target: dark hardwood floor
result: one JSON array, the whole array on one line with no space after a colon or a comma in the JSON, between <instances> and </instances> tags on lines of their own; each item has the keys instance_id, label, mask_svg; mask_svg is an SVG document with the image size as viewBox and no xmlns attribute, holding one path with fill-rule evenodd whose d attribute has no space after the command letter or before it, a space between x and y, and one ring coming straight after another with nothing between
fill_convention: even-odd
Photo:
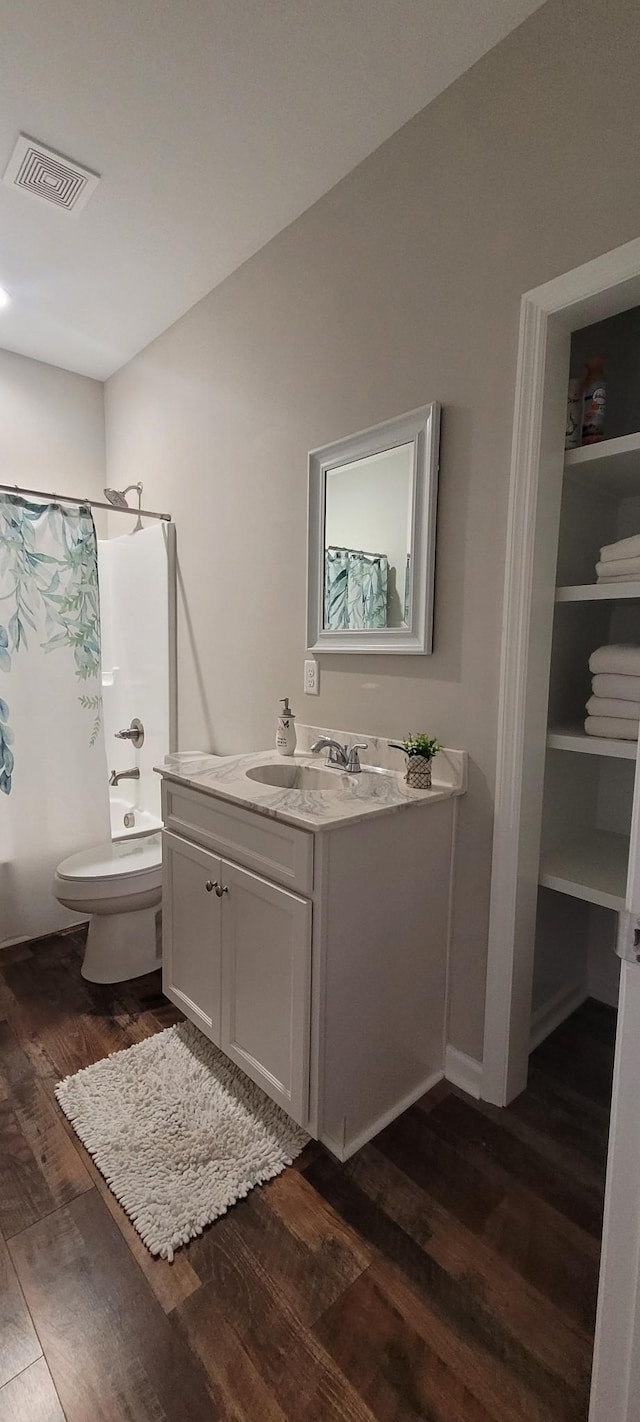
<instances>
[{"instance_id":1,"label":"dark hardwood floor","mask_svg":"<svg viewBox=\"0 0 640 1422\"><path fill-rule=\"evenodd\" d=\"M479 1104L443 1083L342 1167L319 1146L310 1145L292 1168L236 1206L168 1264L151 1258L57 1107L52 1090L58 1078L166 1027L179 1016L161 994L158 975L111 987L89 985L80 976L82 933L73 933L0 952L0 1422L294 1422L579 1422L587 1416L615 1018L614 1011L590 1000L534 1053L529 1089L505 1112Z\"/></svg>"}]
</instances>

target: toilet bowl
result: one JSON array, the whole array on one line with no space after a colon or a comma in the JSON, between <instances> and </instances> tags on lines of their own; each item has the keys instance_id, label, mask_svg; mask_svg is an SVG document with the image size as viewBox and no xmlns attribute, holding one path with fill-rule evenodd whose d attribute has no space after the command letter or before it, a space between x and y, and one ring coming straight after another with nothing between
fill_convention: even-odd
<instances>
[{"instance_id":1,"label":"toilet bowl","mask_svg":"<svg viewBox=\"0 0 640 1422\"><path fill-rule=\"evenodd\" d=\"M156 941L156 918L161 899L162 870L160 834L154 834L143 838L104 843L71 856L60 863L54 876L53 893L61 905L91 919L81 974L90 981L104 983L123 981L150 972L159 965L160 958Z\"/></svg>"}]
</instances>

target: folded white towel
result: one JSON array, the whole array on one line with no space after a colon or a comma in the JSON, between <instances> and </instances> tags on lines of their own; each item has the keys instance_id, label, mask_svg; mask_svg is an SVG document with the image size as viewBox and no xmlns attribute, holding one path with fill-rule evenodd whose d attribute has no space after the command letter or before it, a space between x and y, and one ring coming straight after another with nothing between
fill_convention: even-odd
<instances>
[{"instance_id":1,"label":"folded white towel","mask_svg":"<svg viewBox=\"0 0 640 1422\"><path fill-rule=\"evenodd\" d=\"M586 734L593 736L634 741L638 739L640 721L617 718L596 716L598 717L587 717L584 724Z\"/></svg>"},{"instance_id":2,"label":"folded white towel","mask_svg":"<svg viewBox=\"0 0 640 1422\"><path fill-rule=\"evenodd\" d=\"M600 557L603 562L615 561L619 559L625 559L633 557L640 556L640 533L620 540L612 544L603 546L600 550Z\"/></svg>"},{"instance_id":3,"label":"folded white towel","mask_svg":"<svg viewBox=\"0 0 640 1422\"><path fill-rule=\"evenodd\" d=\"M635 676L640 675L640 646L632 644L604 645L594 651L589 658L589 670L593 673L603 673L626 674Z\"/></svg>"},{"instance_id":4,"label":"folded white towel","mask_svg":"<svg viewBox=\"0 0 640 1422\"><path fill-rule=\"evenodd\" d=\"M592 682L592 688L593 694L599 697L615 698L623 700L636 701L640 702L640 676L608 674L601 674L593 677Z\"/></svg>"},{"instance_id":5,"label":"folded white towel","mask_svg":"<svg viewBox=\"0 0 640 1422\"><path fill-rule=\"evenodd\" d=\"M586 703L586 710L589 716L603 716L640 721L640 701L628 700L613 698L607 698L596 695L592 695Z\"/></svg>"},{"instance_id":6,"label":"folded white towel","mask_svg":"<svg viewBox=\"0 0 640 1422\"><path fill-rule=\"evenodd\" d=\"M608 562L596 562L596 573L599 581L610 581L616 579L635 579L640 577L640 556Z\"/></svg>"}]
</instances>

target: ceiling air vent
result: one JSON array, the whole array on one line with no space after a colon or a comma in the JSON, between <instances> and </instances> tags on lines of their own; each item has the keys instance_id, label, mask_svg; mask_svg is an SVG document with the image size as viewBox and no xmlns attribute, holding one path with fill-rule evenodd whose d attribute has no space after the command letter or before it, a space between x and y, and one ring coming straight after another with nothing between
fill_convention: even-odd
<instances>
[{"instance_id":1,"label":"ceiling air vent","mask_svg":"<svg viewBox=\"0 0 640 1422\"><path fill-rule=\"evenodd\" d=\"M101 178L98 175L22 133L18 139L6 169L3 180L7 185L20 189L67 212L77 214L86 204Z\"/></svg>"}]
</instances>

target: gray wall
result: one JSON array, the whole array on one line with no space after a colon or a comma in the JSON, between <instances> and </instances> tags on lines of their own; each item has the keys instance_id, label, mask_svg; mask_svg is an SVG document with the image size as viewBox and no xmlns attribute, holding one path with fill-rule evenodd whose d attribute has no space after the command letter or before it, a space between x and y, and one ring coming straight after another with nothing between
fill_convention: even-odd
<instances>
[{"instance_id":1,"label":"gray wall","mask_svg":"<svg viewBox=\"0 0 640 1422\"><path fill-rule=\"evenodd\" d=\"M636 180L640 135L640 7L632 0L549 0L546 5L274 241L109 381L107 389L107 457L112 484L143 478L146 503L171 510L177 523L180 564L180 744L230 752L272 744L278 698L288 692L300 717L320 724L386 735L421 729L471 753L470 787L461 809L452 970L451 1040L470 1055L481 1056L506 513L519 306L522 292L639 234L640 188ZM433 399L444 405L437 556L435 650L431 658L322 658L320 698L304 699L306 451Z\"/></svg>"},{"instance_id":2,"label":"gray wall","mask_svg":"<svg viewBox=\"0 0 640 1422\"><path fill-rule=\"evenodd\" d=\"M103 384L98 381L0 349L0 481L72 496L102 497L105 475L104 414Z\"/></svg>"}]
</instances>

